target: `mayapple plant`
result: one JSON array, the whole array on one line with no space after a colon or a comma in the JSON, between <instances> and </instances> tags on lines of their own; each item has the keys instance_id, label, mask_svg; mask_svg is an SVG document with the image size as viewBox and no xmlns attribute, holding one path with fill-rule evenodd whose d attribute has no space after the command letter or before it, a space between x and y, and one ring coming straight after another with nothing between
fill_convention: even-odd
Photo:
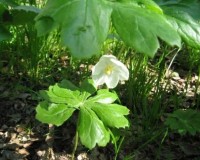
<instances>
[{"instance_id":1,"label":"mayapple plant","mask_svg":"<svg viewBox=\"0 0 200 160\"><path fill-rule=\"evenodd\" d=\"M69 119L76 110L79 111L77 120L76 137L79 137L82 144L86 147L90 149L94 148L96 145L101 146L106 146L110 140L112 136L112 128L124 128L129 126L129 122L125 116L129 114L129 109L124 106L120 104L114 102L119 98L115 92L109 91L109 88L113 88L117 86L119 80L127 80L129 76L128 70L124 64L117 60L117 58L111 55L105 55L101 57L99 62L93 67L92 74L92 79L88 79L81 83L79 88L68 80L64 80L52 86L50 86L48 90L40 90L40 96L44 99L38 105L36 109L36 118L43 123L52 124L58 126L60 126ZM98 85L102 85L105 82L108 88L104 89L97 89Z\"/></svg>"}]
</instances>

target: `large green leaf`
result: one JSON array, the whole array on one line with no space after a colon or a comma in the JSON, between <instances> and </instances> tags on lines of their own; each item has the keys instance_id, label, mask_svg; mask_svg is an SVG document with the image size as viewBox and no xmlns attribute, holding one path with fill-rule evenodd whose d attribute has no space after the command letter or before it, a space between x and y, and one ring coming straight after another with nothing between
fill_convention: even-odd
<instances>
[{"instance_id":1,"label":"large green leaf","mask_svg":"<svg viewBox=\"0 0 200 160\"><path fill-rule=\"evenodd\" d=\"M36 109L37 114L36 115L36 119L37 119L44 123L53 124L57 126L59 126L63 124L73 113L75 110L75 108L70 107L64 104L59 104L49 103L45 101L41 102L40 102Z\"/></svg>"},{"instance_id":2,"label":"large green leaf","mask_svg":"<svg viewBox=\"0 0 200 160\"><path fill-rule=\"evenodd\" d=\"M109 131L107 130L102 122L97 116L91 109L85 107L81 107L80 110L79 121L78 128L78 132L80 137L81 143L90 149L94 148L96 145L97 144L100 146L104 146L109 142L110 138Z\"/></svg>"},{"instance_id":3,"label":"large green leaf","mask_svg":"<svg viewBox=\"0 0 200 160\"><path fill-rule=\"evenodd\" d=\"M72 55L79 58L86 58L91 56L100 52L100 48L107 36L108 31L109 27L109 20L111 12L111 8L107 7L102 0L75 0L77 1L69 0L49 0L46 6L43 11L36 19L36 21L41 21L36 26L39 33L44 29L42 26L43 17L50 17L57 23L61 24L61 38L64 45L68 46L71 51ZM50 28L53 28L53 23L51 22ZM44 27L47 28L46 24Z\"/></svg>"},{"instance_id":4,"label":"large green leaf","mask_svg":"<svg viewBox=\"0 0 200 160\"><path fill-rule=\"evenodd\" d=\"M130 126L128 121L124 116L129 114L129 110L125 107L117 104L106 104L94 103L91 109L95 111L95 112L100 118L103 122L105 124L110 127L123 128Z\"/></svg>"},{"instance_id":5,"label":"large green leaf","mask_svg":"<svg viewBox=\"0 0 200 160\"><path fill-rule=\"evenodd\" d=\"M107 89L102 89L97 91L97 95L88 99L88 102L96 102L101 103L108 104L112 103L118 99L118 97L116 93L109 92L109 90Z\"/></svg>"},{"instance_id":6,"label":"large green leaf","mask_svg":"<svg viewBox=\"0 0 200 160\"><path fill-rule=\"evenodd\" d=\"M200 1L194 0L189 1L187 0L180 0L182 1L177 1L171 2L173 1L159 2L159 3L164 11L165 15L166 14L169 21L172 25L178 32L181 36L184 41L189 45L193 47L200 48L200 23L199 25L200 17L200 8L199 10L200 5Z\"/></svg>"},{"instance_id":7,"label":"large green leaf","mask_svg":"<svg viewBox=\"0 0 200 160\"><path fill-rule=\"evenodd\" d=\"M181 45L181 40L178 34L175 29L172 28L172 27L165 17L161 14L160 14L148 9L127 4L121 5L123 4L117 4L119 5L115 5L112 15L112 17L113 23L118 33L124 42L133 47L136 51L144 53L152 57L153 57L159 47L159 44L158 37L166 42L170 45L175 45L180 47Z\"/></svg>"}]
</instances>

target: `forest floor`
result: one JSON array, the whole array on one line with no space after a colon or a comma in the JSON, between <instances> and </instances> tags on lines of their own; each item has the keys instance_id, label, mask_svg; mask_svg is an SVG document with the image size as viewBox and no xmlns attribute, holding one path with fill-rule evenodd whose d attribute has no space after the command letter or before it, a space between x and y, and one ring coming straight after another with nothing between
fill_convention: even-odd
<instances>
[{"instance_id":1,"label":"forest floor","mask_svg":"<svg viewBox=\"0 0 200 160\"><path fill-rule=\"evenodd\" d=\"M54 128L54 134L52 139L47 139L48 136L49 126L41 123L35 119L35 108L37 105L38 101L35 93L31 90L27 81L18 80L18 77L9 77L1 75L0 80L0 160L46 160L55 158L57 160L70 160L73 147L73 142L75 130L75 123L72 116L70 121L59 127ZM136 160L154 160L153 155L159 152L161 156L156 159L185 160L200 160L200 135L193 136L185 135L184 137L177 134L171 134L167 140L162 145L162 147L158 147L158 143L153 143L147 144L143 150L137 150L131 159ZM97 147L91 151L88 150L79 144L76 153L76 160L113 160L114 154L112 143L104 148ZM194 74L190 79L187 91L184 97L180 97L180 103L186 108L189 106L194 106L196 103L196 96L194 86L198 81L198 77ZM176 93L185 92L185 85L186 79L184 71L178 72L180 73L175 72L169 77L172 88ZM126 155L130 154L135 150L134 146L125 145L128 140L126 140L124 145L119 153L118 159L121 160L125 159ZM36 92L44 86L35 88L35 92Z\"/></svg>"}]
</instances>

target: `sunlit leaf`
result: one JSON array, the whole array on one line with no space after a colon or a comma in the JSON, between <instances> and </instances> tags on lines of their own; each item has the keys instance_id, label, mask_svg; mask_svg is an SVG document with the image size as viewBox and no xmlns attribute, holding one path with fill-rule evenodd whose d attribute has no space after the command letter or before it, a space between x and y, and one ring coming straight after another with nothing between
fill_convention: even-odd
<instances>
[{"instance_id":1,"label":"sunlit leaf","mask_svg":"<svg viewBox=\"0 0 200 160\"><path fill-rule=\"evenodd\" d=\"M90 108L95 111L95 112L102 121L107 125L111 127L122 128L120 127L124 128L129 126L129 124L128 120L124 116L129 114L129 110L125 107L117 104L104 104L96 103Z\"/></svg>"},{"instance_id":2,"label":"sunlit leaf","mask_svg":"<svg viewBox=\"0 0 200 160\"><path fill-rule=\"evenodd\" d=\"M82 102L81 101L79 98L80 94L81 93L77 90L74 91L64 88L58 86L60 85L56 84L54 86L50 86L48 91L42 90L40 91L40 95L47 101L54 103L62 103L70 105L74 107L78 107L78 104Z\"/></svg>"},{"instance_id":3,"label":"sunlit leaf","mask_svg":"<svg viewBox=\"0 0 200 160\"><path fill-rule=\"evenodd\" d=\"M141 52L150 56L153 57L159 47L159 44L158 37L166 42L170 45L175 45L179 47L181 46L181 41L180 37L176 31L176 30L172 28L170 24L163 15L157 13L147 9L139 7L131 6L130 7L127 3L126 5L115 5L112 15L112 17L113 23L118 33L124 42L126 42L128 45L133 47L136 51Z\"/></svg>"},{"instance_id":4,"label":"sunlit leaf","mask_svg":"<svg viewBox=\"0 0 200 160\"><path fill-rule=\"evenodd\" d=\"M36 115L36 119L37 119L44 123L53 124L57 126L59 126L63 124L73 113L75 110L75 108L70 107L64 104L59 104L49 103L45 101L41 102L40 102L36 109L37 114Z\"/></svg>"},{"instance_id":5,"label":"sunlit leaf","mask_svg":"<svg viewBox=\"0 0 200 160\"><path fill-rule=\"evenodd\" d=\"M81 107L80 110L79 120L78 129L79 134L81 142L84 145L88 148L90 149L94 148L98 143L100 146L104 146L109 142L110 138L108 130L107 130L102 122L91 109L83 107Z\"/></svg>"},{"instance_id":6,"label":"sunlit leaf","mask_svg":"<svg viewBox=\"0 0 200 160\"><path fill-rule=\"evenodd\" d=\"M101 103L108 104L112 103L118 99L118 95L117 97L116 93L109 92L109 90L107 89L100 89L102 90L98 90L97 95L92 97L87 101L92 102L96 102Z\"/></svg>"}]
</instances>

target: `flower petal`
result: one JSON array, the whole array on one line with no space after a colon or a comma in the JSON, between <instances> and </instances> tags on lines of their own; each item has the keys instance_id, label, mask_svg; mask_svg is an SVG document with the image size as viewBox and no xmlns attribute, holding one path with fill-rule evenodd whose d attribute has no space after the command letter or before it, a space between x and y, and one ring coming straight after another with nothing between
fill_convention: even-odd
<instances>
[{"instance_id":1,"label":"flower petal","mask_svg":"<svg viewBox=\"0 0 200 160\"><path fill-rule=\"evenodd\" d=\"M112 60L117 60L117 58L115 56L111 55L104 55L100 58L100 62L102 59L102 61L106 61L110 62Z\"/></svg>"},{"instance_id":2,"label":"flower petal","mask_svg":"<svg viewBox=\"0 0 200 160\"><path fill-rule=\"evenodd\" d=\"M115 88L117 85L119 81L119 75L114 72L109 76L108 75L105 82L108 88Z\"/></svg>"},{"instance_id":3,"label":"flower petal","mask_svg":"<svg viewBox=\"0 0 200 160\"><path fill-rule=\"evenodd\" d=\"M92 78L94 82L95 86L97 86L101 85L105 83L107 77L105 77L107 76L103 74L100 74L96 75L92 75Z\"/></svg>"},{"instance_id":4,"label":"flower petal","mask_svg":"<svg viewBox=\"0 0 200 160\"><path fill-rule=\"evenodd\" d=\"M125 67L120 67L118 70L119 75L119 79L123 81L124 80L128 80L129 78L129 71L126 67L124 68Z\"/></svg>"},{"instance_id":5,"label":"flower petal","mask_svg":"<svg viewBox=\"0 0 200 160\"><path fill-rule=\"evenodd\" d=\"M128 80L129 76L129 71L125 65L121 62L117 60L112 60L114 59L111 60L112 62L115 66L114 70L115 68L115 72L118 72L119 76L119 79L122 80Z\"/></svg>"},{"instance_id":6,"label":"flower petal","mask_svg":"<svg viewBox=\"0 0 200 160\"><path fill-rule=\"evenodd\" d=\"M108 64L104 61L99 61L92 69L92 75L98 75L102 73L105 69L105 66Z\"/></svg>"}]
</instances>

